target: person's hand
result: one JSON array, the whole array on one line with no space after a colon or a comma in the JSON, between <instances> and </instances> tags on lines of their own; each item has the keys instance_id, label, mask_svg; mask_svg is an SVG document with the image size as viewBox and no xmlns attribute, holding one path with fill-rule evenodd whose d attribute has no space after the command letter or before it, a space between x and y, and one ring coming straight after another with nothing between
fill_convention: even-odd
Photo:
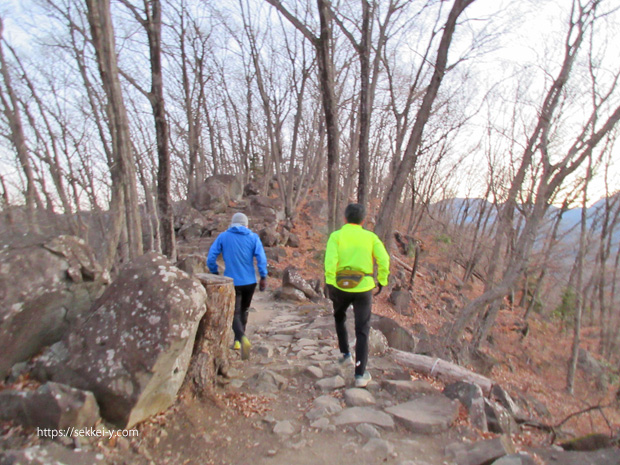
<instances>
[{"instance_id":1,"label":"person's hand","mask_svg":"<svg viewBox=\"0 0 620 465\"><path fill-rule=\"evenodd\" d=\"M381 292L383 288L383 285L379 284L378 285L378 291L373 295L375 296L379 295Z\"/></svg>"},{"instance_id":2,"label":"person's hand","mask_svg":"<svg viewBox=\"0 0 620 465\"><path fill-rule=\"evenodd\" d=\"M261 292L266 290L267 284L266 277L261 277L260 280L259 285L259 289Z\"/></svg>"},{"instance_id":3,"label":"person's hand","mask_svg":"<svg viewBox=\"0 0 620 465\"><path fill-rule=\"evenodd\" d=\"M325 284L324 291L325 297L331 300L331 292L333 288L333 285L327 284Z\"/></svg>"}]
</instances>

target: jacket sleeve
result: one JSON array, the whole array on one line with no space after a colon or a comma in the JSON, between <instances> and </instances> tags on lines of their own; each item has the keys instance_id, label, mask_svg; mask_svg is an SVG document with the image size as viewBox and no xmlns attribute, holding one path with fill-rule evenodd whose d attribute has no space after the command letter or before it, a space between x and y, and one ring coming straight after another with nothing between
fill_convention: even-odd
<instances>
[{"instance_id":1,"label":"jacket sleeve","mask_svg":"<svg viewBox=\"0 0 620 465\"><path fill-rule=\"evenodd\" d=\"M376 236L373 248L373 255L377 263L378 267L377 279L380 285L385 286L387 285L390 268L390 258L384 245L380 239Z\"/></svg>"},{"instance_id":2,"label":"jacket sleeve","mask_svg":"<svg viewBox=\"0 0 620 465\"><path fill-rule=\"evenodd\" d=\"M324 266L325 268L325 283L327 284L336 285L336 274L338 262L338 237L336 233L332 233L329 238L326 246Z\"/></svg>"},{"instance_id":3,"label":"jacket sleeve","mask_svg":"<svg viewBox=\"0 0 620 465\"><path fill-rule=\"evenodd\" d=\"M218 273L218 269L217 260L218 256L222 253L222 246L221 233L215 241L211 246L208 253L207 260L207 266L211 273Z\"/></svg>"},{"instance_id":4,"label":"jacket sleeve","mask_svg":"<svg viewBox=\"0 0 620 465\"><path fill-rule=\"evenodd\" d=\"M255 234L255 241L254 256L256 257L256 261L259 272L260 277L264 278L268 275L267 264L267 260L263 245L258 235Z\"/></svg>"}]
</instances>

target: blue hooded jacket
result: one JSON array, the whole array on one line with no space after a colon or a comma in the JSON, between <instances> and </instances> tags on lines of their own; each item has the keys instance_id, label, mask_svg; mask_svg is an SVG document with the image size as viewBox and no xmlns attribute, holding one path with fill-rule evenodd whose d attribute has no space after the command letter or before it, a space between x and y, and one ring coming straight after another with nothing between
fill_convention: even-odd
<instances>
[{"instance_id":1,"label":"blue hooded jacket","mask_svg":"<svg viewBox=\"0 0 620 465\"><path fill-rule=\"evenodd\" d=\"M210 248L207 259L207 265L211 273L218 273L218 266L216 260L221 253L225 263L225 269L224 276L233 278L235 286L239 286L257 283L254 265L254 257L256 257L256 262L261 278L267 276L267 262L265 252L262 244L257 234L245 227L240 225L234 225L224 232L220 234Z\"/></svg>"}]
</instances>

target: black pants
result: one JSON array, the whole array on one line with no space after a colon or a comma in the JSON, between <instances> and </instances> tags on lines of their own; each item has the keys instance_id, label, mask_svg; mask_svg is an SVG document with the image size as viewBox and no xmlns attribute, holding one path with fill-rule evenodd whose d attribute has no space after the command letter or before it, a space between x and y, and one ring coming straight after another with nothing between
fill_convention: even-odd
<instances>
[{"instance_id":1,"label":"black pants","mask_svg":"<svg viewBox=\"0 0 620 465\"><path fill-rule=\"evenodd\" d=\"M240 341L245 332L248 319L248 312L256 286L255 282L254 284L250 284L241 286L235 286L235 293L236 297L235 302L235 309L232 328L234 332L235 340Z\"/></svg>"},{"instance_id":2,"label":"black pants","mask_svg":"<svg viewBox=\"0 0 620 465\"><path fill-rule=\"evenodd\" d=\"M368 340L370 328L370 324L372 301L372 291L360 292L349 292L343 291L330 285L330 298L333 304L336 330L341 353L345 354L350 352L346 325L346 311L352 303L354 312L356 341L355 354L355 375L363 375L365 371L368 359Z\"/></svg>"}]
</instances>

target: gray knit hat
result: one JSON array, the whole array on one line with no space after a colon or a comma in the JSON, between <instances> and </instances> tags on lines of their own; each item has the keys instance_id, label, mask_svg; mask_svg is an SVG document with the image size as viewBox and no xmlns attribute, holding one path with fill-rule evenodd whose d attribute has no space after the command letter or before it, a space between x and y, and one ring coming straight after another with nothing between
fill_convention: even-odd
<instances>
[{"instance_id":1,"label":"gray knit hat","mask_svg":"<svg viewBox=\"0 0 620 465\"><path fill-rule=\"evenodd\" d=\"M231 226L241 226L248 227L248 219L246 215L240 212L238 212L233 215L231 222Z\"/></svg>"}]
</instances>

